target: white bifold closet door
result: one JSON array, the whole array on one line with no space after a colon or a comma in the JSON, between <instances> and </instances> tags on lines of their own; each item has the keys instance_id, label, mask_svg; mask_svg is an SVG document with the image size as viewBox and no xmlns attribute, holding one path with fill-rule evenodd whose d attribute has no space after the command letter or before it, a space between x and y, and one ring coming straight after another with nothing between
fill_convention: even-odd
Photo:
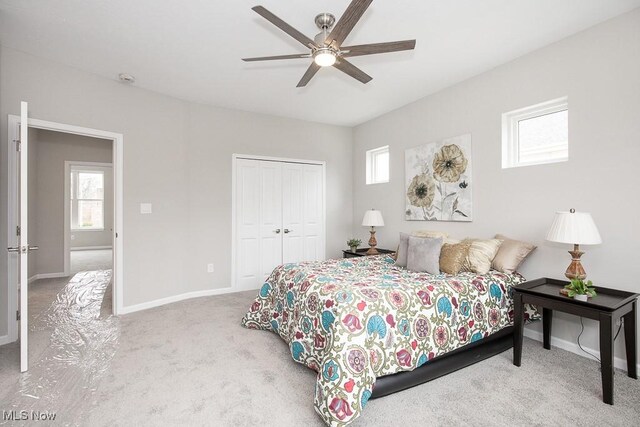
<instances>
[{"instance_id":1,"label":"white bifold closet door","mask_svg":"<svg viewBox=\"0 0 640 427\"><path fill-rule=\"evenodd\" d=\"M235 264L236 288L241 289L254 289L260 287L276 266L284 263L319 260L324 259L324 188L323 170L322 165L246 159L236 159L236 249Z\"/></svg>"}]
</instances>

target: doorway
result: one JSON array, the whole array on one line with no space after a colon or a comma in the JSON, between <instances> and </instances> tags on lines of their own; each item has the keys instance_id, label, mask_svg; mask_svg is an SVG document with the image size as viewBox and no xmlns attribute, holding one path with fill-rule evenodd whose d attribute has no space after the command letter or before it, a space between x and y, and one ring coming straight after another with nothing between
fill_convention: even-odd
<instances>
[{"instance_id":1,"label":"doorway","mask_svg":"<svg viewBox=\"0 0 640 427\"><path fill-rule=\"evenodd\" d=\"M111 176L107 177L113 188L113 206L109 209L114 220L107 231L111 238L111 250L110 262L112 269L112 300L107 310L115 315L121 312L123 305L123 283L122 276L123 254L122 222L123 216L122 196L123 184L123 138L121 134L42 120L28 118L28 131L50 132L70 138L79 137L87 137L109 143L111 149L110 158L101 163L111 163ZM17 226L19 218L17 184L19 165L15 154L19 146L21 123L21 117L10 115L8 119L9 152L8 161L9 182L8 195L8 216L9 246L17 245L19 230ZM7 284L8 288L9 342L18 340L18 322L14 314L18 312L18 266L10 253ZM63 277L71 274L71 259L67 264L66 259L70 251L66 244L57 251L65 259L64 268L46 273L36 279ZM85 210L91 220L91 213L97 211L95 200L85 200ZM64 233L64 241L71 240L70 233ZM64 202L64 210L72 211L72 207ZM61 218L60 222L64 221L65 229L69 223ZM60 177L63 173L66 181L66 173L60 171ZM58 223L61 228L63 223ZM96 219L100 215L96 213Z\"/></svg>"}]
</instances>

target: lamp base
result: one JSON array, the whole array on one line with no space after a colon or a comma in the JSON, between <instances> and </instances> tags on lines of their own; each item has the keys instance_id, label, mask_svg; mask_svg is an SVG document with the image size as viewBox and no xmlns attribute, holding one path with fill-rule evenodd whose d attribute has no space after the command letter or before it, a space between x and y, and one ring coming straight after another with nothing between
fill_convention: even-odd
<instances>
[{"instance_id":1,"label":"lamp base","mask_svg":"<svg viewBox=\"0 0 640 427\"><path fill-rule=\"evenodd\" d=\"M581 263L580 258L585 253L579 250L579 245L574 244L574 249L571 251L567 251L572 255L572 260L565 273L566 277L571 280L576 279L584 280L587 276L585 271Z\"/></svg>"},{"instance_id":2,"label":"lamp base","mask_svg":"<svg viewBox=\"0 0 640 427\"><path fill-rule=\"evenodd\" d=\"M370 249L365 253L368 255L375 255L379 254L378 250L376 249L377 243L377 241L375 235L375 229L372 225L370 232L370 238L368 242Z\"/></svg>"}]
</instances>

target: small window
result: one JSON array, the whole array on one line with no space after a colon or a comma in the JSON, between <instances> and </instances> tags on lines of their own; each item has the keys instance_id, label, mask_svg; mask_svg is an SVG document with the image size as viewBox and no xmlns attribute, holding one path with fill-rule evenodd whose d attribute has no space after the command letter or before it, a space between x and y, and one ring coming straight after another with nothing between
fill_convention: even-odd
<instances>
[{"instance_id":1,"label":"small window","mask_svg":"<svg viewBox=\"0 0 640 427\"><path fill-rule=\"evenodd\" d=\"M71 230L104 230L104 172L72 167L70 179Z\"/></svg>"},{"instance_id":2,"label":"small window","mask_svg":"<svg viewBox=\"0 0 640 427\"><path fill-rule=\"evenodd\" d=\"M389 183L389 146L384 146L374 149L366 151L366 184Z\"/></svg>"},{"instance_id":3,"label":"small window","mask_svg":"<svg viewBox=\"0 0 640 427\"><path fill-rule=\"evenodd\" d=\"M502 167L507 168L568 161L568 101L565 97L547 102L506 113L502 115L503 136L503 146Z\"/></svg>"}]
</instances>

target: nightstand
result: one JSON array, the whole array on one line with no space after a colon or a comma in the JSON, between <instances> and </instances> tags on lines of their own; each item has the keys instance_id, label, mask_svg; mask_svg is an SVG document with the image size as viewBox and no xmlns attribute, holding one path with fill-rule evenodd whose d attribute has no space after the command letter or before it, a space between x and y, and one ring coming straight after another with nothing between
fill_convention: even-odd
<instances>
[{"instance_id":1,"label":"nightstand","mask_svg":"<svg viewBox=\"0 0 640 427\"><path fill-rule=\"evenodd\" d=\"M348 258L357 257L368 256L366 252L370 249L368 248L361 248L363 249L358 249L354 252L350 250L343 250L343 258ZM378 252L378 255L390 255L395 253L395 251L386 249L377 248Z\"/></svg>"},{"instance_id":2,"label":"nightstand","mask_svg":"<svg viewBox=\"0 0 640 427\"><path fill-rule=\"evenodd\" d=\"M613 405L613 378L614 372L613 353L616 322L619 318L624 320L624 334L628 376L637 380L637 356L636 341L637 319L637 299L640 295L635 293L600 287L596 287L597 295L585 302L579 301L562 295L558 292L570 282L546 278L526 282L513 288L514 312L514 334L513 365L521 366L524 317L524 304L530 304L539 306L543 308L543 345L545 349L550 349L550 341L553 309L599 321L601 370L603 393L603 402Z\"/></svg>"}]
</instances>

